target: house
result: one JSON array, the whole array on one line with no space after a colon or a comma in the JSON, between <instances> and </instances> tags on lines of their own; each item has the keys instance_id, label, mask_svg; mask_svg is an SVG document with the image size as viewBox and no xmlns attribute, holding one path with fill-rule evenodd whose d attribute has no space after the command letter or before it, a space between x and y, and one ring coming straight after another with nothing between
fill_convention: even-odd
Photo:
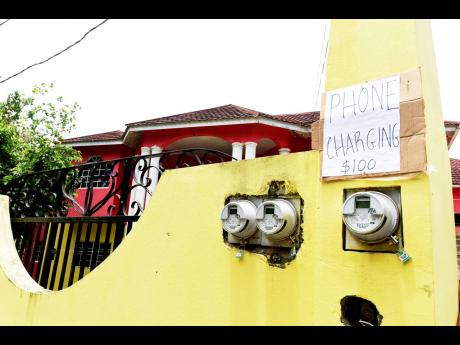
<instances>
[{"instance_id":1,"label":"house","mask_svg":"<svg viewBox=\"0 0 460 345\"><path fill-rule=\"evenodd\" d=\"M222 152L238 160L292 153L311 150L312 144L312 124L318 120L320 115L318 111L273 115L235 105L230 104L222 106L126 124L125 131L113 131L66 139L64 143L82 152L83 163L113 160L138 155L160 154L165 151L182 150L192 148L203 148ZM131 199L135 198L143 208L150 198L158 179L159 159L151 159L149 173L143 177L153 177L147 193L140 195L131 195ZM107 175L93 181L94 202L101 199L109 185ZM445 121L445 130L449 149L459 132L460 122ZM89 169L82 172L83 179L77 201L82 203L89 180ZM98 216L107 215L107 210L100 209L90 215ZM163 161L162 168L172 167L171 162ZM92 173L95 177L102 175L101 171ZM104 170L104 166L99 166L100 170ZM223 160L232 159L228 157ZM460 214L460 204L458 208Z\"/></svg>"},{"instance_id":2,"label":"house","mask_svg":"<svg viewBox=\"0 0 460 345\"><path fill-rule=\"evenodd\" d=\"M165 151L201 148L220 151L239 160L311 150L311 125L319 119L319 111L273 115L231 104L223 106L126 124L126 130L107 132L67 139L63 142L82 152L83 162L107 161L137 155L160 154ZM458 254L460 252L460 160L451 159L454 203ZM445 120L444 124L448 148L452 145L460 129L460 122ZM93 192L95 201L102 199L108 184L108 178L93 181L95 187ZM144 208L150 198L149 193L131 195L132 200L136 199ZM77 201L83 202L88 182L84 177ZM158 173L150 169L150 176L155 175L149 190L152 194L158 179ZM100 208L94 215L106 215L105 211ZM153 160L156 169L160 168L159 159ZM90 171L83 171L83 176L88 175ZM77 215L72 210L70 215ZM460 269L460 256L458 260Z\"/></svg>"},{"instance_id":3,"label":"house","mask_svg":"<svg viewBox=\"0 0 460 345\"><path fill-rule=\"evenodd\" d=\"M223 106L127 124L124 132L115 131L67 139L63 142L82 152L83 162L87 163L99 161L106 161L129 156L155 154L159 155L163 152L196 148L219 151L228 155L224 160L228 161L233 158L238 160L311 150L311 124L319 119L319 112L310 112L291 114L272 115L230 104ZM152 181L146 193L132 193L129 203L135 199L144 209L157 182L161 159L151 159L149 172L143 178L151 177ZM103 198L104 190L108 188L108 174L93 182L93 198L94 203ZM88 182L89 170L82 172L83 181L76 200L83 205ZM171 168L175 163L171 160L161 162L163 169ZM107 215L106 209L100 209L90 215L98 216ZM92 172L95 177L102 175L105 166L100 166L100 173ZM190 166L194 162L182 162ZM130 208L130 212L135 212L135 208ZM72 210L70 215L77 215ZM112 207L111 211L116 212Z\"/></svg>"}]
</instances>

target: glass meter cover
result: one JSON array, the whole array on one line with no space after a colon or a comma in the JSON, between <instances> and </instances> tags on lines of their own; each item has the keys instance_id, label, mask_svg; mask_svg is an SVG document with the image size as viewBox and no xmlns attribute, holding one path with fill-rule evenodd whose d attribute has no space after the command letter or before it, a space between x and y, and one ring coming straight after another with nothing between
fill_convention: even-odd
<instances>
[{"instance_id":1,"label":"glass meter cover","mask_svg":"<svg viewBox=\"0 0 460 345\"><path fill-rule=\"evenodd\" d=\"M344 202L342 214L344 223L349 231L358 238L367 242L378 242L383 240L395 232L399 222L399 209L393 200L388 196L382 193L373 191L371 192L359 192L352 195Z\"/></svg>"}]
</instances>

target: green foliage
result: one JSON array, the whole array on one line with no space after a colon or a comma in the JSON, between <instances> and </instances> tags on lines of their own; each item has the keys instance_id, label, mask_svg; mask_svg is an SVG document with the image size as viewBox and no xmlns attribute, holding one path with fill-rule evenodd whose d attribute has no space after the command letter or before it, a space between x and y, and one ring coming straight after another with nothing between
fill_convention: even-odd
<instances>
[{"instance_id":1,"label":"green foliage","mask_svg":"<svg viewBox=\"0 0 460 345\"><path fill-rule=\"evenodd\" d=\"M55 85L42 83L33 87L31 96L27 96L16 91L10 94L4 102L0 101L0 184L4 185L17 176L31 172L65 167L81 160L80 152L68 146L62 145L63 135L69 132L75 128L75 116L80 107L77 103L65 104L61 96L53 100L50 93Z\"/></svg>"}]
</instances>

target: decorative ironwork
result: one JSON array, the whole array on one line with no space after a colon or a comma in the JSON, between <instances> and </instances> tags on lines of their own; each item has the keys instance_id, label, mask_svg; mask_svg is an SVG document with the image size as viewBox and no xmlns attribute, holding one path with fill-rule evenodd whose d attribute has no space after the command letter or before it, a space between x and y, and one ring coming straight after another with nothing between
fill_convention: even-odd
<instances>
[{"instance_id":1,"label":"decorative ironwork","mask_svg":"<svg viewBox=\"0 0 460 345\"><path fill-rule=\"evenodd\" d=\"M128 157L107 161L98 161L59 169L37 172L20 176L0 191L10 197L10 211L13 235L18 254L31 277L44 287L53 290L60 290L73 284L96 267L117 248L133 227L144 207L135 197L135 193L152 194L152 179L159 179L165 170L220 162L235 159L219 151L196 148L140 156ZM100 216L104 207L108 215Z\"/></svg>"},{"instance_id":2,"label":"decorative ironwork","mask_svg":"<svg viewBox=\"0 0 460 345\"><path fill-rule=\"evenodd\" d=\"M134 191L142 190L151 195L152 191L152 178L159 179L165 170L234 160L236 159L223 152L201 148L190 149L169 151L141 156L127 157L114 160L93 162L64 168L32 173L20 176L5 187L2 192L10 197L10 213L12 218L37 217L66 217L71 211L80 216L91 216L105 207L107 216L138 216L143 210L144 205L135 200L131 200ZM83 192L85 197L80 197ZM99 191L96 196L95 190Z\"/></svg>"}]
</instances>

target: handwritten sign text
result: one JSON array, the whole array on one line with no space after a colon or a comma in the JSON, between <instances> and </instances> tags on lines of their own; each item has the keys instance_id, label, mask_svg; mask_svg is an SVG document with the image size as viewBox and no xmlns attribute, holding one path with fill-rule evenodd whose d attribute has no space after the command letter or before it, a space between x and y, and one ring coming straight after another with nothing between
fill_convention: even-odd
<instances>
[{"instance_id":1,"label":"handwritten sign text","mask_svg":"<svg viewBox=\"0 0 460 345\"><path fill-rule=\"evenodd\" d=\"M387 78L332 91L327 93L324 118L323 153L322 177L334 176L359 175L366 173L375 173L400 171L400 75Z\"/></svg>"}]
</instances>

